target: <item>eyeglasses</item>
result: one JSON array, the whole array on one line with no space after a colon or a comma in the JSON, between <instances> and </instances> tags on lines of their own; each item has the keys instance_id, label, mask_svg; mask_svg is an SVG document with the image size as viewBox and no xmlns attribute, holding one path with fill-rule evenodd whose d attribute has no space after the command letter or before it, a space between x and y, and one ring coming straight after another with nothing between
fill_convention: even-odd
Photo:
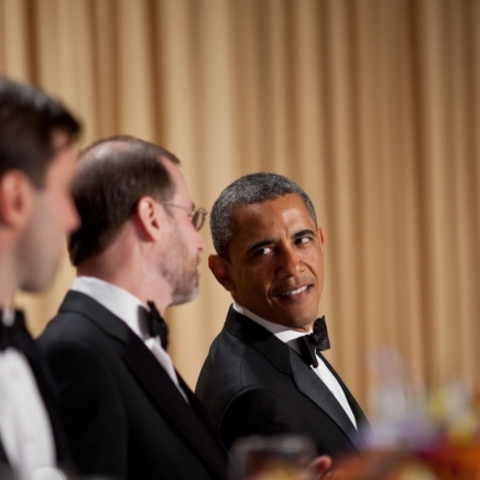
<instances>
[{"instance_id":1,"label":"eyeglasses","mask_svg":"<svg viewBox=\"0 0 480 480\"><path fill-rule=\"evenodd\" d=\"M188 212L188 215L195 229L198 231L202 228L205 222L206 217L208 213L204 208L198 208L192 207L192 209L184 206L168 203L161 203L165 206L179 208L184 210Z\"/></svg>"}]
</instances>

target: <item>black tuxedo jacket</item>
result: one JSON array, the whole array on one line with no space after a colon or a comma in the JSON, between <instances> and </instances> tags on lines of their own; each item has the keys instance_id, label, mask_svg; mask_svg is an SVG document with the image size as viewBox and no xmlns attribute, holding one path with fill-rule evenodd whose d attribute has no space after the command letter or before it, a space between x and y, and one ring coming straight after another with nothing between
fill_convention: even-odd
<instances>
[{"instance_id":1,"label":"black tuxedo jacket","mask_svg":"<svg viewBox=\"0 0 480 480\"><path fill-rule=\"evenodd\" d=\"M61 424L60 413L61 406L60 399L56 390L55 384L35 343L26 327L22 312L17 311L15 318L15 328L8 329L10 333L1 340L2 348L13 348L21 352L25 357L31 369L49 417L55 446L57 464L67 471L72 471L72 464L70 451L67 438ZM13 475L8 466L9 462L2 444L0 442L0 478L13 478Z\"/></svg>"},{"instance_id":2,"label":"black tuxedo jacket","mask_svg":"<svg viewBox=\"0 0 480 480\"><path fill-rule=\"evenodd\" d=\"M236 311L231 306L222 332L213 343L200 375L196 388L196 393L213 416L223 441L229 447L234 440L244 435L261 434L265 435L291 433L306 435L314 441L320 454L339 455L356 449L357 433L348 416L330 391L296 352L264 328ZM342 387L359 425L366 422L365 416L352 395L328 362L322 357Z\"/></svg>"},{"instance_id":3,"label":"black tuxedo jacket","mask_svg":"<svg viewBox=\"0 0 480 480\"><path fill-rule=\"evenodd\" d=\"M179 376L179 381L189 400L189 406L168 375L142 341L125 323L87 295L70 290L61 306L58 315L50 323L38 341L54 375L65 405L64 420L76 463L82 474L102 474L130 480L169 479L225 479L227 467L227 454L199 401Z\"/></svg>"}]
</instances>

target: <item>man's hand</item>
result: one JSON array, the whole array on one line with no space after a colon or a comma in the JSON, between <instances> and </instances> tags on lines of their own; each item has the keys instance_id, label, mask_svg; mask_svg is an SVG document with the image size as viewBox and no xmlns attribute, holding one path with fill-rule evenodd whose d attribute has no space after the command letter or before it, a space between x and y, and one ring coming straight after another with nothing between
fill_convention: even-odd
<instances>
[{"instance_id":1,"label":"man's hand","mask_svg":"<svg viewBox=\"0 0 480 480\"><path fill-rule=\"evenodd\" d=\"M316 480L320 480L326 477L328 474L332 465L332 458L327 455L317 456L309 465L308 468L312 475L312 479Z\"/></svg>"}]
</instances>

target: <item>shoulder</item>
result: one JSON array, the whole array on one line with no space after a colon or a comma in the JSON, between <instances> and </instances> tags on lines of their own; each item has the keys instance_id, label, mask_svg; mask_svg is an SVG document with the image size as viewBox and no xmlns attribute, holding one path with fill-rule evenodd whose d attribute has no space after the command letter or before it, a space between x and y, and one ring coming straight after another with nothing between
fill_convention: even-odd
<instances>
[{"instance_id":1,"label":"shoulder","mask_svg":"<svg viewBox=\"0 0 480 480\"><path fill-rule=\"evenodd\" d=\"M59 314L50 321L42 334L38 337L37 342L40 349L44 351L52 349L56 349L67 345L73 349L73 345L82 346L87 350L100 341L105 336L97 325L86 317L76 312L67 312Z\"/></svg>"},{"instance_id":2,"label":"shoulder","mask_svg":"<svg viewBox=\"0 0 480 480\"><path fill-rule=\"evenodd\" d=\"M123 341L128 340L128 327L123 321L93 299L82 293L73 291L69 291L60 307L59 312L48 324L45 330L38 339L38 343L42 349L48 349L55 345L67 342L72 343L82 343L100 346L102 342L110 341L114 338Z\"/></svg>"},{"instance_id":3,"label":"shoulder","mask_svg":"<svg viewBox=\"0 0 480 480\"><path fill-rule=\"evenodd\" d=\"M205 395L212 395L212 390L222 392L223 395L256 386L263 386L270 382L278 382L287 374L291 373L290 356L290 348L265 329L255 324L249 319L245 319L245 329L231 329L227 323L212 344L201 371L197 385L197 390L205 391Z\"/></svg>"},{"instance_id":4,"label":"shoulder","mask_svg":"<svg viewBox=\"0 0 480 480\"><path fill-rule=\"evenodd\" d=\"M37 341L41 353L54 379L66 410L79 409L88 417L86 412L93 411L103 408L118 412L122 410L120 406L122 402L119 388L119 379L125 370L120 354L122 346L108 339L102 332L89 322L80 327L68 317L64 318L60 315L54 319Z\"/></svg>"},{"instance_id":5,"label":"shoulder","mask_svg":"<svg viewBox=\"0 0 480 480\"><path fill-rule=\"evenodd\" d=\"M36 341L40 351L53 371L58 374L61 372L68 373L78 369L78 374L90 372L99 372L107 369L104 362L106 349L103 341L98 339L100 336L99 332L95 332L95 328L88 326L79 326L66 320L65 322L57 322L60 318L55 318L40 337Z\"/></svg>"},{"instance_id":6,"label":"shoulder","mask_svg":"<svg viewBox=\"0 0 480 480\"><path fill-rule=\"evenodd\" d=\"M47 326L45 330L36 341L39 349L56 379L83 380L87 383L100 383L112 380L112 376L120 367L123 344L105 333L98 325L76 312L62 312L53 319Z\"/></svg>"},{"instance_id":7,"label":"shoulder","mask_svg":"<svg viewBox=\"0 0 480 480\"><path fill-rule=\"evenodd\" d=\"M265 393L281 388L285 381L284 375L277 371L270 361L251 344L239 337L224 329L212 344L207 358L201 370L196 387L196 393L210 411L217 423L228 407L233 402L248 403L248 399L269 396ZM271 389L272 384L275 384L275 388Z\"/></svg>"},{"instance_id":8,"label":"shoulder","mask_svg":"<svg viewBox=\"0 0 480 480\"><path fill-rule=\"evenodd\" d=\"M201 371L197 385L197 389L203 385L209 389L219 387L224 390L227 385L235 385L240 386L245 379L245 372L249 367L256 355L254 348L243 339L233 334L224 327L220 333L215 339L210 347L209 352Z\"/></svg>"},{"instance_id":9,"label":"shoulder","mask_svg":"<svg viewBox=\"0 0 480 480\"><path fill-rule=\"evenodd\" d=\"M227 386L232 383L236 383L239 379L239 373L244 355L245 347L240 341L227 332L224 328L221 332L215 339L210 347L209 352L201 370L197 383L196 392L202 399L213 389L217 392L224 391Z\"/></svg>"}]
</instances>

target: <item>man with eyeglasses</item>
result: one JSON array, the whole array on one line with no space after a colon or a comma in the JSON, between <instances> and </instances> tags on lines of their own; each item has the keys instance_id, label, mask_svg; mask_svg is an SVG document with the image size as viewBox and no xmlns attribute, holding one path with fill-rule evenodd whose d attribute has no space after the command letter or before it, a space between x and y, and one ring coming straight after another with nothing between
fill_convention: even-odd
<instances>
[{"instance_id":1,"label":"man with eyeglasses","mask_svg":"<svg viewBox=\"0 0 480 480\"><path fill-rule=\"evenodd\" d=\"M73 187L73 195L82 223L69 240L69 254L78 274L59 311L40 338L39 343L51 367L63 399L65 424L72 443L74 456L82 474L100 474L128 480L169 479L226 479L227 454L198 400L175 370L167 350L167 327L161 316L167 307L192 301L198 293L198 262L205 245L198 232L205 220L206 210L195 208L175 156L160 147L132 137L120 136L96 142L80 154L78 175Z\"/></svg>"}]
</instances>

